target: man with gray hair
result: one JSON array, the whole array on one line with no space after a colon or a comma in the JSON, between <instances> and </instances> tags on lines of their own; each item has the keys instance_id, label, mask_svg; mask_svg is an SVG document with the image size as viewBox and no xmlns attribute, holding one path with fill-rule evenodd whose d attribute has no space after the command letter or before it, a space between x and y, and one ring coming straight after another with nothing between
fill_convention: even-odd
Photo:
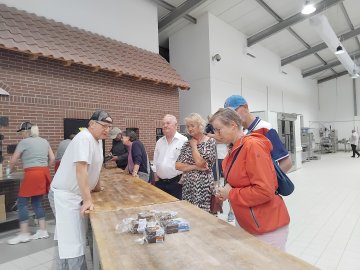
<instances>
[{"instance_id":1,"label":"man with gray hair","mask_svg":"<svg viewBox=\"0 0 360 270\"><path fill-rule=\"evenodd\" d=\"M175 164L178 157L183 144L187 141L186 137L177 132L177 120L175 116L168 114L163 117L162 123L162 129L164 136L158 140L155 147L154 156L154 163L156 170L154 177L155 177L155 186L162 190L179 199L181 199L182 195L182 186L179 182L182 172L175 169Z\"/></svg>"}]
</instances>

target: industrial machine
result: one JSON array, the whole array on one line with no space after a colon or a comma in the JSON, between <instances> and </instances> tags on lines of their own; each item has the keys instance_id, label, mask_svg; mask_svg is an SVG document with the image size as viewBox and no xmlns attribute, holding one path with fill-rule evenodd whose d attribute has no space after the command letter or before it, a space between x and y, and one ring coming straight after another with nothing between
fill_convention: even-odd
<instances>
[{"instance_id":1,"label":"industrial machine","mask_svg":"<svg viewBox=\"0 0 360 270\"><path fill-rule=\"evenodd\" d=\"M324 130L320 129L319 131L320 139L320 149L322 154L325 153L336 153L338 149L338 135L337 130L333 129L330 127L329 131L326 127Z\"/></svg>"}]
</instances>

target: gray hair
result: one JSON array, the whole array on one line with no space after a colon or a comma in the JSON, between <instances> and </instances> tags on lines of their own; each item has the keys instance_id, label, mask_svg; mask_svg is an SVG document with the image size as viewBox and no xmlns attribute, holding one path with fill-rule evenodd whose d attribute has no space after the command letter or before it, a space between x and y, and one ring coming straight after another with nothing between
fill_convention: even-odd
<instances>
[{"instance_id":1,"label":"gray hair","mask_svg":"<svg viewBox=\"0 0 360 270\"><path fill-rule=\"evenodd\" d=\"M210 122L211 123L217 119L223 124L226 126L230 126L233 121L238 127L241 131L243 126L242 124L242 121L238 113L237 113L233 110L229 108L221 108L211 117Z\"/></svg>"},{"instance_id":2,"label":"gray hair","mask_svg":"<svg viewBox=\"0 0 360 270\"><path fill-rule=\"evenodd\" d=\"M184 119L186 126L189 122L196 123L202 132L204 132L206 124L206 122L199 114L195 113L191 113L189 116Z\"/></svg>"},{"instance_id":3,"label":"gray hair","mask_svg":"<svg viewBox=\"0 0 360 270\"><path fill-rule=\"evenodd\" d=\"M174 115L168 114L167 114L163 117L163 121L165 118L170 118L176 125L177 123L177 119Z\"/></svg>"},{"instance_id":4,"label":"gray hair","mask_svg":"<svg viewBox=\"0 0 360 270\"><path fill-rule=\"evenodd\" d=\"M39 137L39 129L37 125L33 125L31 128L30 132L30 136L33 137Z\"/></svg>"}]
</instances>

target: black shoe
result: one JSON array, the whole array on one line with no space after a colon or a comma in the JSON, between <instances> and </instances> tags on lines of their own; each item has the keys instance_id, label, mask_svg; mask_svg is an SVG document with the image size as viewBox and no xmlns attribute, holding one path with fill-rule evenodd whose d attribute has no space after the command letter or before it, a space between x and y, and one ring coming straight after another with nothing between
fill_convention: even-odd
<instances>
[{"instance_id":1,"label":"black shoe","mask_svg":"<svg viewBox=\"0 0 360 270\"><path fill-rule=\"evenodd\" d=\"M358 159L360 156L359 154L357 157Z\"/></svg>"},{"instance_id":2,"label":"black shoe","mask_svg":"<svg viewBox=\"0 0 360 270\"><path fill-rule=\"evenodd\" d=\"M355 158L355 156L350 156L353 158Z\"/></svg>"}]
</instances>

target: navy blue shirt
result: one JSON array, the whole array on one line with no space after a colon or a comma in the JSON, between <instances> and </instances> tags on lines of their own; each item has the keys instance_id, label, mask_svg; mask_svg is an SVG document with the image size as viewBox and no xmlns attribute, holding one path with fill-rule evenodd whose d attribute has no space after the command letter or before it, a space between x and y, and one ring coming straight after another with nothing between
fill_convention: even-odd
<instances>
[{"instance_id":1,"label":"navy blue shirt","mask_svg":"<svg viewBox=\"0 0 360 270\"><path fill-rule=\"evenodd\" d=\"M135 141L133 141L131 151L132 157L134 164L140 165L139 167L139 171L141 172L148 173L148 163L146 151L144 146L141 141L137 140Z\"/></svg>"}]
</instances>

